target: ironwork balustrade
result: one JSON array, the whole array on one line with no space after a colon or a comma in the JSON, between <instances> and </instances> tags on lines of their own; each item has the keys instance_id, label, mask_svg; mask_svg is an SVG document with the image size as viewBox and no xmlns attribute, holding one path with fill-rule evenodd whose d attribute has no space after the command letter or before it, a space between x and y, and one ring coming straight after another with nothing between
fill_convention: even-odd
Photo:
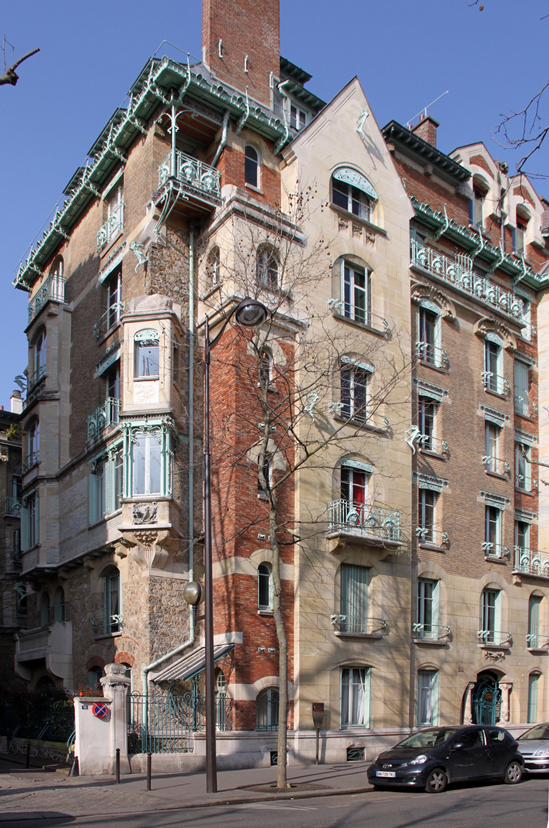
<instances>
[{"instance_id":1,"label":"ironwork balustrade","mask_svg":"<svg viewBox=\"0 0 549 828\"><path fill-rule=\"evenodd\" d=\"M495 474L511 476L511 470L509 462L503 459L493 456L486 455L481 458L486 471Z\"/></svg>"},{"instance_id":2,"label":"ironwork balustrade","mask_svg":"<svg viewBox=\"0 0 549 828\"><path fill-rule=\"evenodd\" d=\"M416 354L420 361L433 367L447 369L449 368L449 362L447 352L443 349L429 343L418 341L416 344Z\"/></svg>"},{"instance_id":3,"label":"ironwork balustrade","mask_svg":"<svg viewBox=\"0 0 549 828\"><path fill-rule=\"evenodd\" d=\"M200 160L177 150L174 158L171 151L158 169L160 187L170 178L175 178L185 184L189 185L198 190L219 198L221 198L220 171Z\"/></svg>"},{"instance_id":4,"label":"ironwork balustrade","mask_svg":"<svg viewBox=\"0 0 549 828\"><path fill-rule=\"evenodd\" d=\"M100 251L122 232L124 221L124 203L122 202L112 208L108 219L101 227L97 234L97 250Z\"/></svg>"},{"instance_id":5,"label":"ironwork balustrade","mask_svg":"<svg viewBox=\"0 0 549 828\"><path fill-rule=\"evenodd\" d=\"M540 552L540 551L514 545L514 571L549 578L549 553Z\"/></svg>"},{"instance_id":6,"label":"ironwork balustrade","mask_svg":"<svg viewBox=\"0 0 549 828\"><path fill-rule=\"evenodd\" d=\"M429 451L441 455L449 454L449 448L448 443L440 438L427 434L423 434L418 437L417 442L420 450L425 451Z\"/></svg>"},{"instance_id":7,"label":"ironwork balustrade","mask_svg":"<svg viewBox=\"0 0 549 828\"><path fill-rule=\"evenodd\" d=\"M522 300L511 292L492 282L474 271L471 258L462 254L455 258L442 254L437 251L422 244L416 239L411 239L411 263L450 283L463 290L483 303L488 304L523 321L527 321L524 317L524 304Z\"/></svg>"},{"instance_id":8,"label":"ironwork balustrade","mask_svg":"<svg viewBox=\"0 0 549 828\"><path fill-rule=\"evenodd\" d=\"M22 468L23 474L35 465L39 463L39 451L29 453L26 457L23 458L22 463Z\"/></svg>"},{"instance_id":9,"label":"ironwork balustrade","mask_svg":"<svg viewBox=\"0 0 549 828\"><path fill-rule=\"evenodd\" d=\"M91 624L94 636L101 636L121 632L123 629L123 614L114 614L112 615L104 615L91 619Z\"/></svg>"},{"instance_id":10,"label":"ironwork balustrade","mask_svg":"<svg viewBox=\"0 0 549 828\"><path fill-rule=\"evenodd\" d=\"M419 639L436 641L448 638L451 634L451 629L449 626L426 623L414 622L412 625L412 637L417 640Z\"/></svg>"},{"instance_id":11,"label":"ironwork balustrade","mask_svg":"<svg viewBox=\"0 0 549 828\"><path fill-rule=\"evenodd\" d=\"M400 541L401 536L400 527L400 512L372 504L364 503L354 503L347 500L341 499L329 503L329 532L345 531L356 535L390 541Z\"/></svg>"},{"instance_id":12,"label":"ironwork balustrade","mask_svg":"<svg viewBox=\"0 0 549 828\"><path fill-rule=\"evenodd\" d=\"M544 649L549 647L549 635L542 635L538 633L529 633L525 636L527 647L531 649Z\"/></svg>"},{"instance_id":13,"label":"ironwork balustrade","mask_svg":"<svg viewBox=\"0 0 549 828\"><path fill-rule=\"evenodd\" d=\"M387 628L387 623L385 619L360 615L346 614L335 614L331 616L331 621L334 626L338 626L340 632L344 633L367 634L380 634Z\"/></svg>"},{"instance_id":14,"label":"ironwork balustrade","mask_svg":"<svg viewBox=\"0 0 549 828\"><path fill-rule=\"evenodd\" d=\"M510 386L508 380L502 376L490 371L483 371L481 374L482 381L485 389L486 390L496 393L502 396L507 396L510 392Z\"/></svg>"},{"instance_id":15,"label":"ironwork balustrade","mask_svg":"<svg viewBox=\"0 0 549 828\"><path fill-rule=\"evenodd\" d=\"M527 492L531 491L532 485L535 485L537 481L533 480L530 475L524 475L516 472L515 477L515 487L522 490Z\"/></svg>"},{"instance_id":16,"label":"ironwork balustrade","mask_svg":"<svg viewBox=\"0 0 549 828\"><path fill-rule=\"evenodd\" d=\"M92 414L87 417L87 440L92 440L99 436L105 429L109 430L115 427L119 423L120 401L119 399L108 397L104 403L97 408Z\"/></svg>"},{"instance_id":17,"label":"ironwork balustrade","mask_svg":"<svg viewBox=\"0 0 549 828\"><path fill-rule=\"evenodd\" d=\"M415 528L415 534L418 539L418 543L435 545L439 547L449 546L450 544L449 534L434 525L430 526L419 526Z\"/></svg>"},{"instance_id":18,"label":"ironwork balustrade","mask_svg":"<svg viewBox=\"0 0 549 828\"><path fill-rule=\"evenodd\" d=\"M486 629L477 631L477 637L480 644L493 644L499 646L512 643L512 637L511 632Z\"/></svg>"},{"instance_id":19,"label":"ironwork balustrade","mask_svg":"<svg viewBox=\"0 0 549 828\"><path fill-rule=\"evenodd\" d=\"M52 300L61 303L65 301L64 296L65 278L57 273L53 273L48 276L40 287L35 295L30 299L28 307L28 323L31 323L48 301Z\"/></svg>"},{"instance_id":20,"label":"ironwork balustrade","mask_svg":"<svg viewBox=\"0 0 549 828\"><path fill-rule=\"evenodd\" d=\"M528 417L530 416L530 402L528 397L524 397L521 395L515 395L514 400L514 404L515 412L521 416Z\"/></svg>"},{"instance_id":21,"label":"ironwork balustrade","mask_svg":"<svg viewBox=\"0 0 549 828\"><path fill-rule=\"evenodd\" d=\"M486 542L482 542L482 549L486 557L506 558L510 558L510 552L509 547L500 543L493 542L489 541L484 541Z\"/></svg>"},{"instance_id":22,"label":"ironwork balustrade","mask_svg":"<svg viewBox=\"0 0 549 828\"><path fill-rule=\"evenodd\" d=\"M22 505L20 497L10 496L6 496L5 501L4 514L7 516L12 516L19 517Z\"/></svg>"},{"instance_id":23,"label":"ironwork balustrade","mask_svg":"<svg viewBox=\"0 0 549 828\"><path fill-rule=\"evenodd\" d=\"M94 337L99 340L110 329L119 322L124 309L124 303L120 302L112 304L101 316L94 325Z\"/></svg>"},{"instance_id":24,"label":"ironwork balustrade","mask_svg":"<svg viewBox=\"0 0 549 828\"><path fill-rule=\"evenodd\" d=\"M40 365L30 376L28 380L28 390L30 391L46 374L46 365Z\"/></svg>"}]
</instances>

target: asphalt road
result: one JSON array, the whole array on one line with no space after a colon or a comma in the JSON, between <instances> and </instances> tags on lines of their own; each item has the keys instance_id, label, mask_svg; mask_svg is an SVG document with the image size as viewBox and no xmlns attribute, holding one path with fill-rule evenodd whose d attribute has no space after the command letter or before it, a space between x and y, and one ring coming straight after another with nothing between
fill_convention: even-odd
<instances>
[{"instance_id":1,"label":"asphalt road","mask_svg":"<svg viewBox=\"0 0 549 828\"><path fill-rule=\"evenodd\" d=\"M400 828L475 828L495 825L499 828L548 828L548 795L549 779L536 777L528 780L517 786L489 783L470 784L435 795L418 792L378 792L349 796L309 799L298 801L278 801L252 804L158 811L149 813L107 814L76 818L42 812L36 819L30 814L18 814L12 821L8 812L0 813L0 828L54 828L65 825L86 828L176 828L183 826L190 828L275 828L288 825L292 828Z\"/></svg>"}]
</instances>

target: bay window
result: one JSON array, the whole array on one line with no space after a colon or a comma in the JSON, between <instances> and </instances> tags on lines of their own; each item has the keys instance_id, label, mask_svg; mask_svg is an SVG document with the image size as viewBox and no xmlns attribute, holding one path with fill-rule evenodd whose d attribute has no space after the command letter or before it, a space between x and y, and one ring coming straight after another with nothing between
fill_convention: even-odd
<instances>
[{"instance_id":1,"label":"bay window","mask_svg":"<svg viewBox=\"0 0 549 828\"><path fill-rule=\"evenodd\" d=\"M155 433L148 432L135 434L133 444L133 494L161 494L161 442L159 436Z\"/></svg>"}]
</instances>

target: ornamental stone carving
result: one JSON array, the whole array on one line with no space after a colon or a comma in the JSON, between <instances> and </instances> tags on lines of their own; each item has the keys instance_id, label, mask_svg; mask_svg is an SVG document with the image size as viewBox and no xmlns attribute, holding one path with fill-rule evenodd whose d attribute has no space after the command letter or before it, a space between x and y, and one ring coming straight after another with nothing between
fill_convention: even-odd
<instances>
[{"instance_id":1,"label":"ornamental stone carving","mask_svg":"<svg viewBox=\"0 0 549 828\"><path fill-rule=\"evenodd\" d=\"M474 328L474 333L478 336L484 338L498 337L501 341L502 347L511 352L516 351L516 339L514 335L504 324L493 318L483 317L476 322Z\"/></svg>"},{"instance_id":2,"label":"ornamental stone carving","mask_svg":"<svg viewBox=\"0 0 549 828\"><path fill-rule=\"evenodd\" d=\"M141 531L135 531L134 535L137 541L143 545L148 546L154 544L157 538L157 533L154 531L147 531L143 530Z\"/></svg>"},{"instance_id":3,"label":"ornamental stone carving","mask_svg":"<svg viewBox=\"0 0 549 828\"><path fill-rule=\"evenodd\" d=\"M505 651L501 650L484 650L484 659L487 661L498 662L504 660L506 655Z\"/></svg>"},{"instance_id":4,"label":"ornamental stone carving","mask_svg":"<svg viewBox=\"0 0 549 828\"><path fill-rule=\"evenodd\" d=\"M144 503L134 503L133 506L132 516L134 525L151 524L157 522L157 502L146 502Z\"/></svg>"},{"instance_id":5,"label":"ornamental stone carving","mask_svg":"<svg viewBox=\"0 0 549 828\"><path fill-rule=\"evenodd\" d=\"M423 302L432 302L440 311L442 317L452 322L456 316L455 305L443 292L431 285L419 284L415 284L412 288L411 294L412 302L419 305Z\"/></svg>"},{"instance_id":6,"label":"ornamental stone carving","mask_svg":"<svg viewBox=\"0 0 549 828\"><path fill-rule=\"evenodd\" d=\"M160 569L164 569L169 559L169 553L160 547L155 545L150 547L140 546L133 548L130 554L131 560L144 569L149 571L153 568Z\"/></svg>"}]
</instances>

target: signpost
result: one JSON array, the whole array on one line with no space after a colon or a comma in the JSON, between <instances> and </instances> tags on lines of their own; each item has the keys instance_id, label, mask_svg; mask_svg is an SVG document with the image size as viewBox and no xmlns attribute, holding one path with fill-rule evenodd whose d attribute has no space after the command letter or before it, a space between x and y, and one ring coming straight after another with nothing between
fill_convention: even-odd
<instances>
[{"instance_id":1,"label":"signpost","mask_svg":"<svg viewBox=\"0 0 549 828\"><path fill-rule=\"evenodd\" d=\"M312 711L313 721L316 731L316 759L315 764L319 765L319 748L320 730L322 726L324 718L324 703L317 702L312 704Z\"/></svg>"}]
</instances>

